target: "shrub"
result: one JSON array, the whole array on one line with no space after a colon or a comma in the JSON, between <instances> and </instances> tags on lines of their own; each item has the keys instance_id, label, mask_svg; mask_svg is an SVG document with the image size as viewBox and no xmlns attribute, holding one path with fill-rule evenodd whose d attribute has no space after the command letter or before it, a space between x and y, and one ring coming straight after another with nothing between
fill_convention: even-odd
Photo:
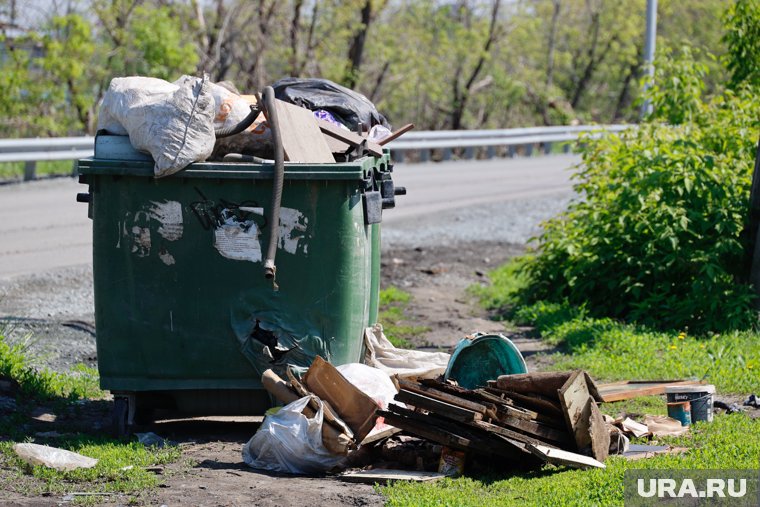
<instances>
[{"instance_id":1,"label":"shrub","mask_svg":"<svg viewBox=\"0 0 760 507\"><path fill-rule=\"evenodd\" d=\"M655 115L636 129L596 139L587 139L581 150L583 158L575 187L581 198L570 205L566 212L544 224L533 261L526 266L531 283L523 294L533 301L543 299L583 305L593 314L622 318L662 328L685 328L698 332L746 328L756 320L751 308L752 292L748 284L738 282L742 274L744 247L740 238L745 224L758 129L756 98L747 88L729 92L704 102L689 85L687 111L678 111L678 102L670 99L684 91L683 83L693 82L689 65L676 64L667 58L658 64L658 87L652 91ZM689 121L681 125L661 124L662 115L669 120Z\"/></svg>"}]
</instances>

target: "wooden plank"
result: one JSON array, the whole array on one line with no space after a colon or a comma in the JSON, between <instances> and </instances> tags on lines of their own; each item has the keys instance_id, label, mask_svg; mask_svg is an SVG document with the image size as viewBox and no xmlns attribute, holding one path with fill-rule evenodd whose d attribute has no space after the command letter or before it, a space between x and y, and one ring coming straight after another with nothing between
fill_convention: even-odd
<instances>
[{"instance_id":1,"label":"wooden plank","mask_svg":"<svg viewBox=\"0 0 760 507\"><path fill-rule=\"evenodd\" d=\"M385 483L394 481L425 482L435 481L447 477L445 474L434 472L403 470L385 469L373 469L371 470L365 470L357 472L350 472L344 473L338 476L339 479L346 482L370 484L381 483Z\"/></svg>"},{"instance_id":2,"label":"wooden plank","mask_svg":"<svg viewBox=\"0 0 760 507\"><path fill-rule=\"evenodd\" d=\"M433 398L477 412L485 414L488 408L486 405L461 398L437 389L402 379L398 379L399 387L405 390L419 393L429 397Z\"/></svg>"},{"instance_id":3,"label":"wooden plank","mask_svg":"<svg viewBox=\"0 0 760 507\"><path fill-rule=\"evenodd\" d=\"M666 386L681 385L701 385L702 381L686 380L657 380L653 381L624 381L602 384L598 385L598 390L603 402L612 402L630 399L642 396L658 395L664 394Z\"/></svg>"},{"instance_id":4,"label":"wooden plank","mask_svg":"<svg viewBox=\"0 0 760 507\"><path fill-rule=\"evenodd\" d=\"M609 448L610 438L605 426L603 418L593 398L590 394L584 372L578 370L573 373L558 392L568 429L574 437L577 449L582 452L588 449L596 459L602 461L606 459Z\"/></svg>"},{"instance_id":5,"label":"wooden plank","mask_svg":"<svg viewBox=\"0 0 760 507\"><path fill-rule=\"evenodd\" d=\"M335 160L320 129L316 119L310 110L279 100L275 99L275 105L286 161L308 163L335 163Z\"/></svg>"},{"instance_id":6,"label":"wooden plank","mask_svg":"<svg viewBox=\"0 0 760 507\"><path fill-rule=\"evenodd\" d=\"M540 458L550 463L584 469L587 468L606 468L606 465L597 460L590 457L562 450L541 445L527 444L526 448Z\"/></svg>"},{"instance_id":7,"label":"wooden plank","mask_svg":"<svg viewBox=\"0 0 760 507\"><path fill-rule=\"evenodd\" d=\"M376 157L380 157L383 156L383 150L382 146L363 137L357 134L341 128L323 120L319 120L315 118L318 126L322 133L352 146L358 146L363 143L365 143L366 148L369 153Z\"/></svg>"},{"instance_id":8,"label":"wooden plank","mask_svg":"<svg viewBox=\"0 0 760 507\"><path fill-rule=\"evenodd\" d=\"M563 418L561 406L558 401L553 401L543 396L537 394L531 395L527 395L510 391L504 391L497 388L490 387L485 389L490 393L497 395L502 394L510 399L517 405L527 408L551 418Z\"/></svg>"},{"instance_id":9,"label":"wooden plank","mask_svg":"<svg viewBox=\"0 0 760 507\"><path fill-rule=\"evenodd\" d=\"M414 128L414 124L407 124L397 130L387 137L378 142L379 145L383 146L399 137Z\"/></svg>"},{"instance_id":10,"label":"wooden plank","mask_svg":"<svg viewBox=\"0 0 760 507\"><path fill-rule=\"evenodd\" d=\"M533 421L521 419L500 414L498 421L500 424L520 431L540 440L553 442L565 447L573 443L572 437L566 430L562 430L555 428L546 426L540 423Z\"/></svg>"},{"instance_id":11,"label":"wooden plank","mask_svg":"<svg viewBox=\"0 0 760 507\"><path fill-rule=\"evenodd\" d=\"M443 401L428 397L422 394L416 393L402 389L393 399L437 414L457 421L465 422L482 419L481 413L466 409Z\"/></svg>"},{"instance_id":12,"label":"wooden plank","mask_svg":"<svg viewBox=\"0 0 760 507\"><path fill-rule=\"evenodd\" d=\"M401 428L410 433L448 446L467 451L469 450L491 456L501 456L511 458L531 455L521 446L516 446L514 442L506 442L489 432L479 428L437 417L433 414L422 414L391 403L386 411L381 411L377 414L384 416L387 423Z\"/></svg>"},{"instance_id":13,"label":"wooden plank","mask_svg":"<svg viewBox=\"0 0 760 507\"><path fill-rule=\"evenodd\" d=\"M531 443L538 445L550 445L541 440L494 424L481 421L474 421L472 424L489 432L496 433L509 438L526 444Z\"/></svg>"}]
</instances>

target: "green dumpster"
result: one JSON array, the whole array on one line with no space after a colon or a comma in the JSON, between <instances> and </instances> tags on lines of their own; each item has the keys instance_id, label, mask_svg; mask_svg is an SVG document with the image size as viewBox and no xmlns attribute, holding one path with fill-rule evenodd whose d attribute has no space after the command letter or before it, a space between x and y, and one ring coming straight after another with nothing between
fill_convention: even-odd
<instances>
[{"instance_id":1,"label":"green dumpster","mask_svg":"<svg viewBox=\"0 0 760 507\"><path fill-rule=\"evenodd\" d=\"M335 364L361 361L363 354L363 330L377 319L380 248L380 209L393 206L390 157L364 157L352 162L329 164L286 164L279 225L269 223L273 165L246 163L197 163L170 177L154 179L151 159L124 149L124 139L109 136L96 141L96 157L78 161L81 182L89 185L89 193L77 197L88 204L93 224L93 266L98 363L102 388L112 391L116 399L114 423L123 426L149 419L154 409L172 409L191 414L262 414L271 403L259 380L265 369L307 368L316 354ZM262 260L267 248L268 228L278 226L280 234L277 256L277 290L263 274ZM97 149L117 142L122 149Z\"/></svg>"}]
</instances>

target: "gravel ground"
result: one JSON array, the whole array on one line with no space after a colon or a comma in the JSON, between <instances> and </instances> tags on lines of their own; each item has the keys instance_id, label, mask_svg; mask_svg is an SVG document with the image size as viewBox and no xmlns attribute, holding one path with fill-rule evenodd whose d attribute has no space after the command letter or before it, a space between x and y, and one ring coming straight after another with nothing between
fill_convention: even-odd
<instances>
[{"instance_id":1,"label":"gravel ground","mask_svg":"<svg viewBox=\"0 0 760 507\"><path fill-rule=\"evenodd\" d=\"M565 209L573 196L573 192L565 192L546 198L513 200L482 205L475 207L455 209L435 214L396 221L392 219L393 210L387 211L391 223L383 226L383 249L389 249L411 247L426 247L446 245L455 242L481 242L525 245L530 238L540 233L540 223Z\"/></svg>"}]
</instances>

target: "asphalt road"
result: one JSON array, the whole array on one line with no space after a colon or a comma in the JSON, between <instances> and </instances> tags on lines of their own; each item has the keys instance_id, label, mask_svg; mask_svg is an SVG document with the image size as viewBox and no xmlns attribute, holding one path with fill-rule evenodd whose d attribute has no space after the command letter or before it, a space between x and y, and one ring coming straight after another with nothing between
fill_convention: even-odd
<instances>
[{"instance_id":1,"label":"asphalt road","mask_svg":"<svg viewBox=\"0 0 760 507\"><path fill-rule=\"evenodd\" d=\"M537 222L565 205L570 193L569 168L579 160L571 155L484 161L397 165L394 176L397 185L408 187L408 195L397 197L397 208L384 213L384 241L393 246L482 237L510 242L524 242L526 234L534 230ZM75 202L76 193L87 189L71 177L35 182L0 186L0 280L64 267L91 264L91 223L87 216L87 205Z\"/></svg>"}]
</instances>

